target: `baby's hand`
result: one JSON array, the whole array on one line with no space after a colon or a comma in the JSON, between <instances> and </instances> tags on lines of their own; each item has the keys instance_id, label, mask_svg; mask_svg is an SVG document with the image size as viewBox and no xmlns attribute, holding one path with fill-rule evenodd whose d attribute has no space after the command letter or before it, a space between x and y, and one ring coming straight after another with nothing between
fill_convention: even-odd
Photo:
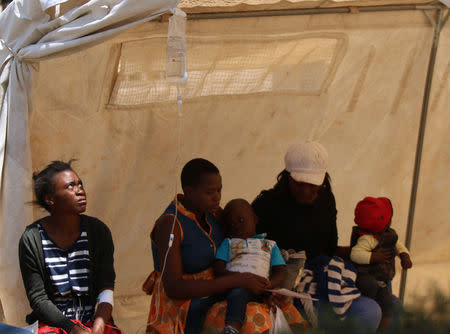
<instances>
[{"instance_id":1,"label":"baby's hand","mask_svg":"<svg viewBox=\"0 0 450 334\"><path fill-rule=\"evenodd\" d=\"M219 206L215 207L215 208L211 210L211 213L220 221L222 221L223 215L223 209Z\"/></svg>"},{"instance_id":2,"label":"baby's hand","mask_svg":"<svg viewBox=\"0 0 450 334\"><path fill-rule=\"evenodd\" d=\"M408 269L412 267L412 263L409 254L405 253L400 253L399 256L401 261L401 265L403 269Z\"/></svg>"},{"instance_id":3,"label":"baby's hand","mask_svg":"<svg viewBox=\"0 0 450 334\"><path fill-rule=\"evenodd\" d=\"M391 254L392 253L388 250L380 248L379 248L375 251L373 251L370 259L370 263L382 263L380 264L386 263L389 261Z\"/></svg>"}]
</instances>

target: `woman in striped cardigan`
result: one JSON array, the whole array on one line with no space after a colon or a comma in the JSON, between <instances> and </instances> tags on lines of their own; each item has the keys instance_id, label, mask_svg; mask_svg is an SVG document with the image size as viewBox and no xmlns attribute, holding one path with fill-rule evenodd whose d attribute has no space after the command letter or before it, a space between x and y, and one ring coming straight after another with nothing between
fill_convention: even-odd
<instances>
[{"instance_id":1,"label":"woman in striped cardigan","mask_svg":"<svg viewBox=\"0 0 450 334\"><path fill-rule=\"evenodd\" d=\"M86 194L82 182L71 166L71 162L54 161L42 171L33 175L36 203L48 211L50 215L38 220L27 227L19 242L19 259L24 285L33 312L26 317L29 324L39 320L39 333L76 334L84 334L92 332L96 334L121 333L110 323L113 304L113 294L115 275L113 264L114 246L109 228L101 220L81 214L86 211Z\"/></svg>"}]
</instances>

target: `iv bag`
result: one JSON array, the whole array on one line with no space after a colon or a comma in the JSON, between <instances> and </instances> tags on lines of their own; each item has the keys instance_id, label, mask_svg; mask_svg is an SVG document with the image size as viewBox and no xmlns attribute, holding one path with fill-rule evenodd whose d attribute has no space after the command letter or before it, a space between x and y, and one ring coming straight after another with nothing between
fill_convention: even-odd
<instances>
[{"instance_id":1,"label":"iv bag","mask_svg":"<svg viewBox=\"0 0 450 334\"><path fill-rule=\"evenodd\" d=\"M173 15L169 19L168 36L167 43L166 66L166 79L172 83L184 83L187 81L186 58L186 39L185 35L186 23L186 13L176 7L173 11Z\"/></svg>"}]
</instances>

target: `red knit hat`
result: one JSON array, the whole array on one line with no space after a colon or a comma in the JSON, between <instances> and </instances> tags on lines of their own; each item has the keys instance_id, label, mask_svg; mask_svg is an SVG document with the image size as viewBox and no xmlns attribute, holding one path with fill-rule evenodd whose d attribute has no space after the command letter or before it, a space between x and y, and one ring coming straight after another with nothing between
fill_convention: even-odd
<instances>
[{"instance_id":1,"label":"red knit hat","mask_svg":"<svg viewBox=\"0 0 450 334\"><path fill-rule=\"evenodd\" d=\"M373 197L367 197L360 201L357 205L355 209L355 218L354 220L357 225L362 228L376 233L382 232L390 222L393 214L393 211L391 203L389 199L384 197L375 198Z\"/></svg>"}]
</instances>

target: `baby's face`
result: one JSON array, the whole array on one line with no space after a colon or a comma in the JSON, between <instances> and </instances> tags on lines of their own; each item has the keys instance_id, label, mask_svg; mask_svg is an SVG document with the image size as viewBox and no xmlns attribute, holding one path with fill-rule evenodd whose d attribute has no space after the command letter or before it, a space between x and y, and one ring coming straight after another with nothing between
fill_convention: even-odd
<instances>
[{"instance_id":1,"label":"baby's face","mask_svg":"<svg viewBox=\"0 0 450 334\"><path fill-rule=\"evenodd\" d=\"M246 239L251 237L256 234L256 216L253 211L249 208L241 206L234 206L230 211L227 222L232 239L233 238L239 238Z\"/></svg>"}]
</instances>

